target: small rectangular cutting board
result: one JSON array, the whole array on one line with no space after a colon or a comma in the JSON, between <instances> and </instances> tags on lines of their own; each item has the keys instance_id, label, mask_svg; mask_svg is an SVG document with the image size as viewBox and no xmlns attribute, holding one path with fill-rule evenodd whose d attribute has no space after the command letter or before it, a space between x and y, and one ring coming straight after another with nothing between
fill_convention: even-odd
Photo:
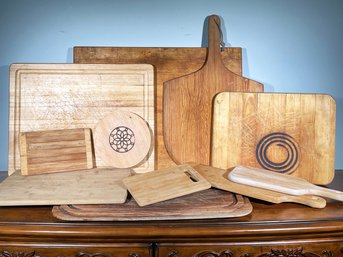
<instances>
[{"instance_id":1,"label":"small rectangular cutting board","mask_svg":"<svg viewBox=\"0 0 343 257\"><path fill-rule=\"evenodd\" d=\"M239 217L247 215L252 212L252 206L248 198L220 190L212 189L202 191L144 207L139 207L132 197L123 204L101 205L68 205L54 206L52 212L55 217L62 220L75 221L127 221L150 220L179 220L194 219L217 218L224 218Z\"/></svg>"},{"instance_id":2,"label":"small rectangular cutting board","mask_svg":"<svg viewBox=\"0 0 343 257\"><path fill-rule=\"evenodd\" d=\"M128 169L98 168L85 170L46 174L30 176L22 176L19 171L6 178L0 185L0 206L46 205L77 204L100 204L121 203L125 202L127 195L127 191L121 181L124 178L130 176L132 170Z\"/></svg>"},{"instance_id":3,"label":"small rectangular cutting board","mask_svg":"<svg viewBox=\"0 0 343 257\"><path fill-rule=\"evenodd\" d=\"M260 93L243 93L225 92L217 95L214 101L213 128L213 134L211 158L211 166L225 169L240 165L263 168L303 178L315 184L327 184L331 182L334 176L335 142L335 127L336 107L334 99L328 95L316 94Z\"/></svg>"},{"instance_id":4,"label":"small rectangular cutting board","mask_svg":"<svg viewBox=\"0 0 343 257\"><path fill-rule=\"evenodd\" d=\"M206 180L189 165L181 165L167 169L155 171L139 175L128 177L123 179L124 184L136 201L139 206L145 206L151 204L160 202L182 196L208 189L211 187L210 183Z\"/></svg>"},{"instance_id":5,"label":"small rectangular cutting board","mask_svg":"<svg viewBox=\"0 0 343 257\"><path fill-rule=\"evenodd\" d=\"M298 203L310 206L314 208L324 208L326 205L326 200L320 197L312 195L307 195L297 196L264 189L233 182L227 178L231 171L231 169L227 170L217 168L209 166L201 165L197 165L193 166L202 176L210 182L213 187L231 192L258 199L273 203L292 202Z\"/></svg>"},{"instance_id":6,"label":"small rectangular cutting board","mask_svg":"<svg viewBox=\"0 0 343 257\"><path fill-rule=\"evenodd\" d=\"M123 110L136 113L148 122L152 132L154 132L154 73L153 66L148 64L12 64L10 70L9 129L9 142L8 171L9 175L20 168L19 136L21 132L27 132L41 130L84 128L93 129L96 123L115 110ZM154 170L154 149L151 153L147 161L140 166L135 168L135 172L144 172ZM95 153L96 167L108 166Z\"/></svg>"},{"instance_id":7,"label":"small rectangular cutting board","mask_svg":"<svg viewBox=\"0 0 343 257\"><path fill-rule=\"evenodd\" d=\"M93 168L94 164L91 135L91 129L66 129L64 130L52 130L46 131L24 132L20 134L20 147L21 169L21 175L33 175L66 171L72 171Z\"/></svg>"}]
</instances>

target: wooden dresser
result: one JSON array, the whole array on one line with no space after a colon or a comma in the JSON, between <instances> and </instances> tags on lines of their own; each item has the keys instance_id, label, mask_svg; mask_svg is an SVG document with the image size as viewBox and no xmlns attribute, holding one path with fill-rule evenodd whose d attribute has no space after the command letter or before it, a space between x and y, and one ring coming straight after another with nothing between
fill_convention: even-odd
<instances>
[{"instance_id":1,"label":"wooden dresser","mask_svg":"<svg viewBox=\"0 0 343 257\"><path fill-rule=\"evenodd\" d=\"M115 257L119 256L136 257L156 256L173 257L211 257L215 256L226 257L334 257L343 256L343 202L330 201L325 209L314 209L296 204L273 204L252 200L254 211L246 217L227 219L218 219L179 221L117 222L65 222L57 220L51 214L51 206L27 207L0 207L0 257ZM329 187L343 191L343 171L337 171L335 180Z\"/></svg>"}]
</instances>

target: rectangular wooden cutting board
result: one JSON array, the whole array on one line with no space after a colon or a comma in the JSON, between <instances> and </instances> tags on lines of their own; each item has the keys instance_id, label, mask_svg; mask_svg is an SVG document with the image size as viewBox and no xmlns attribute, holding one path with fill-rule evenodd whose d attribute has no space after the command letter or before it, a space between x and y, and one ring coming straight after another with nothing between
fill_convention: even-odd
<instances>
[{"instance_id":1,"label":"rectangular wooden cutting board","mask_svg":"<svg viewBox=\"0 0 343 257\"><path fill-rule=\"evenodd\" d=\"M177 220L215 218L228 218L244 216L250 214L252 210L252 206L248 198L225 191L213 189L209 189L203 191L147 206L141 207L135 202L133 198L122 204L98 205L66 205L54 206L52 210L53 216L61 220L74 221L127 221L150 220Z\"/></svg>"},{"instance_id":2,"label":"rectangular wooden cutting board","mask_svg":"<svg viewBox=\"0 0 343 257\"><path fill-rule=\"evenodd\" d=\"M124 178L130 176L132 170L128 169L98 168L93 169L37 175L31 176L22 176L19 171L6 178L0 185L0 206L46 205L77 204L100 204L123 203L127 197L127 191L121 181Z\"/></svg>"},{"instance_id":3,"label":"rectangular wooden cutting board","mask_svg":"<svg viewBox=\"0 0 343 257\"><path fill-rule=\"evenodd\" d=\"M91 130L86 128L87 129L72 129L24 132L20 134L20 147L21 169L21 175L34 175L48 173L67 171L71 171L83 169L89 169L94 167L94 163L92 147Z\"/></svg>"},{"instance_id":4,"label":"rectangular wooden cutting board","mask_svg":"<svg viewBox=\"0 0 343 257\"><path fill-rule=\"evenodd\" d=\"M178 77L185 75L198 70L205 64L207 48L193 47L194 48L186 47L182 48L178 47L84 47L74 47L74 63L118 64L146 63L154 65L155 71L155 79L154 83L155 101L155 122L156 126L155 135L155 143L156 169L167 168L175 164L168 155L164 143L162 127L162 116L163 110L162 106L163 90L163 82ZM238 75L242 74L242 48L223 48L220 53L223 64L230 70Z\"/></svg>"},{"instance_id":5,"label":"rectangular wooden cutting board","mask_svg":"<svg viewBox=\"0 0 343 257\"><path fill-rule=\"evenodd\" d=\"M335 125L336 107L334 99L328 95L316 94L262 93L226 93L219 93L214 101L212 154L211 159L212 166L225 169L240 165L256 167L301 177L315 184L329 184L334 176L335 142Z\"/></svg>"},{"instance_id":6,"label":"rectangular wooden cutting board","mask_svg":"<svg viewBox=\"0 0 343 257\"><path fill-rule=\"evenodd\" d=\"M10 68L10 90L9 113L9 146L8 173L11 174L16 170L20 169L19 136L21 132L27 132L41 130L85 128L93 129L96 124L107 115L111 114L115 110L124 110L134 112L147 121L152 131L154 131L154 70L152 65L144 64L117 65L113 64L12 64ZM154 170L154 150L147 161L134 170L141 172ZM95 159L97 167L106 166L96 154Z\"/></svg>"}]
</instances>

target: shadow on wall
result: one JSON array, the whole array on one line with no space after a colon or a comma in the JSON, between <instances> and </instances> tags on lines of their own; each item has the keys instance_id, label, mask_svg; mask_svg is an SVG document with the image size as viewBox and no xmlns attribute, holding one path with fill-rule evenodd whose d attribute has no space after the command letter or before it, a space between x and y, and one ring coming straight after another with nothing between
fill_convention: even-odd
<instances>
[{"instance_id":1,"label":"shadow on wall","mask_svg":"<svg viewBox=\"0 0 343 257\"><path fill-rule=\"evenodd\" d=\"M339 157L339 153L341 153L343 153L343 132L342 134L343 128L343 112L336 111L336 145L335 154L336 152L335 161L336 163L335 167L338 168L342 169L342 173L343 171L343 167L337 167L338 159L342 158L343 157L342 154ZM343 110L343 98L336 98L333 96L336 102L336 110Z\"/></svg>"},{"instance_id":2,"label":"shadow on wall","mask_svg":"<svg viewBox=\"0 0 343 257\"><path fill-rule=\"evenodd\" d=\"M9 92L8 88L9 76L9 66L7 65L5 66L0 66L0 131L4 132L6 133L0 133L0 153L1 151L0 160L0 171L2 171L7 170L8 162L7 158L8 154L8 102L9 96L8 92Z\"/></svg>"}]
</instances>

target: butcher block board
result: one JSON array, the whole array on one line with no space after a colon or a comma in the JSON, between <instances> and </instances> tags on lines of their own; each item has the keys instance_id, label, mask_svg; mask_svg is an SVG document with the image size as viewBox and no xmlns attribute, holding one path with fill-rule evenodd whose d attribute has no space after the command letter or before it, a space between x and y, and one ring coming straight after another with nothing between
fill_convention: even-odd
<instances>
[{"instance_id":1,"label":"butcher block board","mask_svg":"<svg viewBox=\"0 0 343 257\"><path fill-rule=\"evenodd\" d=\"M206 54L207 48L193 47L194 48L185 47L183 48L173 47L87 47L74 47L74 63L118 64L148 63L153 65L155 69L155 79L154 83L155 101L155 118L156 130L155 143L156 169L160 169L167 168L175 164L169 156L164 145L162 125L162 116L163 110L162 106L163 90L163 82L185 75L198 70L204 65L206 58ZM242 74L242 48L222 48L221 55L222 62L227 68L238 75Z\"/></svg>"},{"instance_id":2,"label":"butcher block board","mask_svg":"<svg viewBox=\"0 0 343 257\"><path fill-rule=\"evenodd\" d=\"M195 170L190 165L181 165L171 168L128 177L123 179L124 184L138 204L140 206L144 206L160 202L182 196L208 189L211 187L210 183L205 179Z\"/></svg>"},{"instance_id":3,"label":"butcher block board","mask_svg":"<svg viewBox=\"0 0 343 257\"><path fill-rule=\"evenodd\" d=\"M212 166L225 169L240 165L262 168L280 173L287 174L303 178L315 184L327 184L331 182L334 176L335 142L335 125L336 107L334 99L330 96L319 94L258 93L219 93L214 100L212 155Z\"/></svg>"},{"instance_id":4,"label":"butcher block board","mask_svg":"<svg viewBox=\"0 0 343 257\"><path fill-rule=\"evenodd\" d=\"M20 134L20 147L21 169L21 175L33 175L49 173L93 168L94 163L92 147L91 130L89 129L67 129L63 130L50 130L46 131L24 132Z\"/></svg>"},{"instance_id":5,"label":"butcher block board","mask_svg":"<svg viewBox=\"0 0 343 257\"><path fill-rule=\"evenodd\" d=\"M179 220L194 219L217 218L227 218L244 216L250 214L252 210L252 206L248 198L220 190L211 189L200 192L147 206L143 207L139 207L132 197L125 204L99 205L66 205L54 206L52 210L53 216L59 219L69 221L127 221L150 220Z\"/></svg>"},{"instance_id":6,"label":"butcher block board","mask_svg":"<svg viewBox=\"0 0 343 257\"><path fill-rule=\"evenodd\" d=\"M9 113L9 150L8 171L9 175L20 168L19 137L21 132L28 132L40 130L86 128L93 129L96 123L116 110L130 111L137 114L147 121L154 132L154 111L153 66L146 64L118 65L80 64L12 64L10 68L10 90ZM141 172L154 170L154 150L147 161L135 169ZM106 166L99 157L95 155L96 167Z\"/></svg>"},{"instance_id":7,"label":"butcher block board","mask_svg":"<svg viewBox=\"0 0 343 257\"><path fill-rule=\"evenodd\" d=\"M107 204L122 203L126 201L127 195L127 191L120 180L131 175L131 169L97 168L93 169L37 175L31 176L22 176L18 170L3 181L0 185L0 206L46 205L75 204Z\"/></svg>"}]
</instances>

